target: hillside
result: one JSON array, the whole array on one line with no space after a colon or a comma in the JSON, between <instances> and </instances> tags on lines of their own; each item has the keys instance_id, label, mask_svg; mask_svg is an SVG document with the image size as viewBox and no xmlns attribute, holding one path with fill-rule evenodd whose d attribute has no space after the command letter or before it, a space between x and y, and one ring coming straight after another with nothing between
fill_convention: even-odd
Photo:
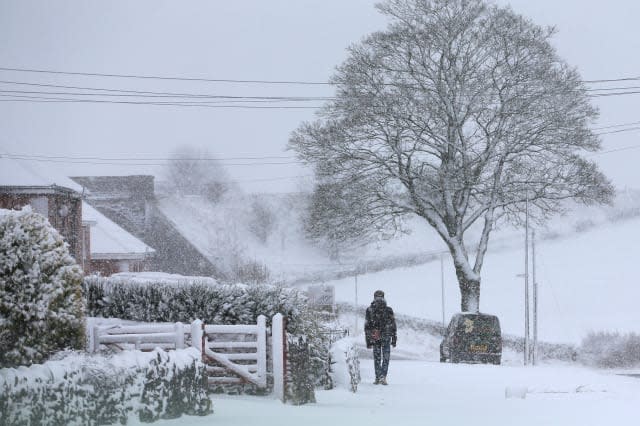
<instances>
[{"instance_id":1,"label":"hillside","mask_svg":"<svg viewBox=\"0 0 640 426\"><path fill-rule=\"evenodd\" d=\"M200 196L173 196L158 193L158 204L161 211L194 246L218 268L233 276L233 271L243 267L256 267L268 269L270 279L289 283L320 282L351 275L358 264L360 270L379 271L403 266L423 264L437 259L445 247L433 230L421 220L416 219L407 224L411 232L389 240L381 240L363 247L342 250L338 259L330 259L327 252L305 238L303 220L308 198L305 194L250 194L233 193L214 203ZM537 236L539 240L562 239L609 224L623 222L640 216L640 191L624 190L619 193L613 206L595 206L567 205L567 214L556 217L543 227L538 227ZM492 234L489 249L493 252L523 246L523 230L504 225ZM474 240L471 232L469 243Z\"/></svg>"},{"instance_id":2,"label":"hillside","mask_svg":"<svg viewBox=\"0 0 640 426\"><path fill-rule=\"evenodd\" d=\"M215 204L198 197L162 197L158 205L185 237L195 244L203 254L217 264L231 270L235 265L254 262L269 269L270 279L303 286L313 283L324 282L335 286L337 301L353 303L355 296L353 272L357 263L361 265L358 305L366 305L376 287L386 289L390 303L401 313L442 322L440 252L442 246L434 232L419 222L415 222L412 233L390 241L382 241L357 250L357 255L343 256L338 262L330 260L327 254L304 238L301 220L305 197L300 194L254 196L235 195ZM637 301L640 296L633 263L640 253L636 242L640 240L640 191L625 190L619 193L613 206L570 206L568 214L556 218L537 231L537 280L540 285L540 339L552 342L578 343L589 330L640 331L637 326ZM524 272L523 229L504 228L494 232L482 275L481 310L500 315L505 333L521 336L523 327L523 278L518 276ZM444 255L445 317L459 310L459 292L449 256ZM255 202L269 211L268 227L262 236L252 226L256 221Z\"/></svg>"}]
</instances>

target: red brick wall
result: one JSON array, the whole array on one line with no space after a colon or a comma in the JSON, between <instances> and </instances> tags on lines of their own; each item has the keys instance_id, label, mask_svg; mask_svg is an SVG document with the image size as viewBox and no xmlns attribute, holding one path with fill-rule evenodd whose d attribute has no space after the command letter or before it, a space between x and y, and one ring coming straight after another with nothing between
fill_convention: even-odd
<instances>
[{"instance_id":1,"label":"red brick wall","mask_svg":"<svg viewBox=\"0 0 640 426\"><path fill-rule=\"evenodd\" d=\"M51 194L40 194L0 193L0 208L17 210L30 203L33 198L44 197L48 198L48 219L50 223L62 236L69 245L69 249L70 253L76 260L78 264L82 265L82 244L80 243L82 222L82 206L80 197L76 193L59 192Z\"/></svg>"}]
</instances>

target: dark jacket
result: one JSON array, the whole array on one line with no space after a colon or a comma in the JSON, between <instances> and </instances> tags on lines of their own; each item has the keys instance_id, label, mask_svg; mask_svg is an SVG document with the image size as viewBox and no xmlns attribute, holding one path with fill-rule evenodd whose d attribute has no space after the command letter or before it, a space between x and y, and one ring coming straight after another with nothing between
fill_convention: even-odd
<instances>
[{"instance_id":1,"label":"dark jacket","mask_svg":"<svg viewBox=\"0 0 640 426\"><path fill-rule=\"evenodd\" d=\"M397 329L393 309L387 305L384 298L376 298L366 310L364 330L365 332L366 345L371 346L374 342L376 333L373 331L379 330L381 338L391 338L391 344L395 346L397 338Z\"/></svg>"}]
</instances>

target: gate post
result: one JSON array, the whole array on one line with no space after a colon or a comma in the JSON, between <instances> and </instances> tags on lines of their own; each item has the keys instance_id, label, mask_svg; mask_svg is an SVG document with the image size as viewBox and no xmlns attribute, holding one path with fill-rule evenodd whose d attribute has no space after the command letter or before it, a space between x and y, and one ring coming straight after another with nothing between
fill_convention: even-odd
<instances>
[{"instance_id":1,"label":"gate post","mask_svg":"<svg viewBox=\"0 0 640 426\"><path fill-rule=\"evenodd\" d=\"M89 352L94 353L92 352L96 352L99 350L100 342L99 338L100 336L100 329L98 326L94 326L91 328L92 332L90 338L89 348Z\"/></svg>"},{"instance_id":2,"label":"gate post","mask_svg":"<svg viewBox=\"0 0 640 426\"><path fill-rule=\"evenodd\" d=\"M191 345L199 351L204 359L204 346L203 342L204 334L204 325L202 321L197 318L191 325L191 341L192 339Z\"/></svg>"},{"instance_id":3,"label":"gate post","mask_svg":"<svg viewBox=\"0 0 640 426\"><path fill-rule=\"evenodd\" d=\"M274 387L274 395L283 402L285 402L285 389L286 367L286 352L285 348L286 342L284 324L284 317L278 312L272 319L272 348Z\"/></svg>"},{"instance_id":4,"label":"gate post","mask_svg":"<svg viewBox=\"0 0 640 426\"><path fill-rule=\"evenodd\" d=\"M266 388L267 384L266 348L266 318L263 314L257 317L257 373L261 387Z\"/></svg>"},{"instance_id":5,"label":"gate post","mask_svg":"<svg viewBox=\"0 0 640 426\"><path fill-rule=\"evenodd\" d=\"M184 347L184 331L183 324L180 322L176 322L174 325L175 339L175 343L176 349L183 349Z\"/></svg>"}]
</instances>

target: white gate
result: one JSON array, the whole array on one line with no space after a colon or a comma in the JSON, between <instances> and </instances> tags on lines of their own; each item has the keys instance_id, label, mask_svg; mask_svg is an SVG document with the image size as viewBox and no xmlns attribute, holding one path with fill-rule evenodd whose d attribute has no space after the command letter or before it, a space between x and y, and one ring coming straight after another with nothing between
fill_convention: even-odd
<instances>
[{"instance_id":1,"label":"white gate","mask_svg":"<svg viewBox=\"0 0 640 426\"><path fill-rule=\"evenodd\" d=\"M260 315L255 325L203 325L202 351L209 375L209 385L222 384L252 383L261 388L267 388L267 366L266 339L267 335L266 318Z\"/></svg>"},{"instance_id":2,"label":"white gate","mask_svg":"<svg viewBox=\"0 0 640 426\"><path fill-rule=\"evenodd\" d=\"M181 323L169 324L156 324L152 323L124 326L92 327L88 351L93 352L100 350L101 346L108 346L123 350L137 349L142 350L152 350L157 347L167 350L184 348L188 342L202 353L207 369L209 385L251 383L260 388L267 388L267 330L265 315L258 316L257 324L241 325L205 325L198 319L188 326ZM275 394L280 397L284 374L284 368L280 365L284 357L284 349L282 340L282 314L277 314L274 318L274 330L276 336L273 346Z\"/></svg>"}]
</instances>

